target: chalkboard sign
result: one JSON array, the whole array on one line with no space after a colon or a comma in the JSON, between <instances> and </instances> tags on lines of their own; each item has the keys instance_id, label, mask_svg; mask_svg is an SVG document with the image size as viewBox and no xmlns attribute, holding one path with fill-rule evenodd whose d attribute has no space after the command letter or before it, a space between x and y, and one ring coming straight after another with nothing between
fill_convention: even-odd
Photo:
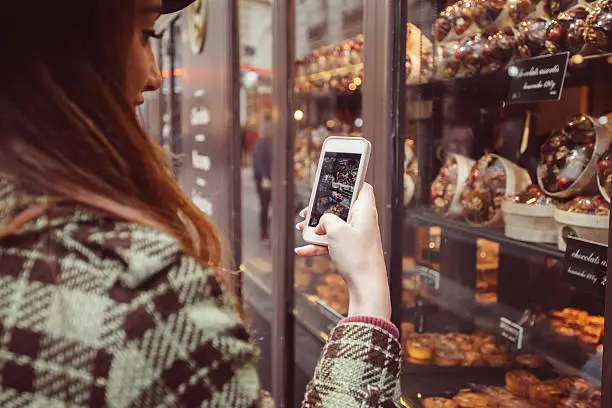
<instances>
[{"instance_id":1,"label":"chalkboard sign","mask_svg":"<svg viewBox=\"0 0 612 408\"><path fill-rule=\"evenodd\" d=\"M607 247L608 246L574 237L566 237L567 247L565 254L565 260L564 275L569 284L579 289L597 296L604 297L607 280Z\"/></svg>"},{"instance_id":2,"label":"chalkboard sign","mask_svg":"<svg viewBox=\"0 0 612 408\"><path fill-rule=\"evenodd\" d=\"M510 81L508 101L510 104L557 100L561 98L569 57L569 53L563 53L520 60L514 62L509 66L507 71Z\"/></svg>"},{"instance_id":3,"label":"chalkboard sign","mask_svg":"<svg viewBox=\"0 0 612 408\"><path fill-rule=\"evenodd\" d=\"M499 327L501 336L508 340L514 347L516 350L520 350L523 348L524 334L524 329L520 324L516 323L505 317L501 317L499 323Z\"/></svg>"}]
</instances>

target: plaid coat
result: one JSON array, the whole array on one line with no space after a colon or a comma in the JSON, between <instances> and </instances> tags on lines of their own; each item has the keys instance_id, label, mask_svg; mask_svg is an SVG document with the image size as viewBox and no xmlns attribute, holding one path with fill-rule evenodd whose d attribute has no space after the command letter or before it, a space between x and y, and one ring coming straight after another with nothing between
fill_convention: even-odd
<instances>
[{"instance_id":1,"label":"plaid coat","mask_svg":"<svg viewBox=\"0 0 612 408\"><path fill-rule=\"evenodd\" d=\"M154 230L122 222L79 206L55 206L14 233L0 239L0 407L21 407L269 407L273 403L260 389L256 371L258 352L233 308L229 297L213 273L182 254L174 238ZM304 399L303 407L393 407L399 402L400 347L395 337L379 327L361 323L346 323L336 328L331 335ZM11 220L38 199L26 199L8 182L0 178L0 235Z\"/></svg>"}]
</instances>

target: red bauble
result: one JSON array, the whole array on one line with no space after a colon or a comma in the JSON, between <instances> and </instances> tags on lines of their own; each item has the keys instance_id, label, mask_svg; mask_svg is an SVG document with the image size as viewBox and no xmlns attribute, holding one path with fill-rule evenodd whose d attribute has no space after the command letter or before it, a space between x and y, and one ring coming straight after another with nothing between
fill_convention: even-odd
<instances>
[{"instance_id":1,"label":"red bauble","mask_svg":"<svg viewBox=\"0 0 612 408\"><path fill-rule=\"evenodd\" d=\"M548 40L555 42L559 41L563 36L565 32L563 28L559 26L558 26L551 29L548 35Z\"/></svg>"},{"instance_id":2,"label":"red bauble","mask_svg":"<svg viewBox=\"0 0 612 408\"><path fill-rule=\"evenodd\" d=\"M608 159L604 159L599 162L599 167L601 171L604 171L608 169L612 168L612 161Z\"/></svg>"},{"instance_id":3,"label":"red bauble","mask_svg":"<svg viewBox=\"0 0 612 408\"><path fill-rule=\"evenodd\" d=\"M566 177L562 177L557 180L557 187L561 189L565 189L570 186L573 182L570 178Z\"/></svg>"}]
</instances>

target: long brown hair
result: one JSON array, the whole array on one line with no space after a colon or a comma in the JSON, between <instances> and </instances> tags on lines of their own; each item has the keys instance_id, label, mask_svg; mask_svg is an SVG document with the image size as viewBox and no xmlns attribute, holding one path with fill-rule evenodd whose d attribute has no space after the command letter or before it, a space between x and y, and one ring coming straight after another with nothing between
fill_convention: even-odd
<instances>
[{"instance_id":1,"label":"long brown hair","mask_svg":"<svg viewBox=\"0 0 612 408\"><path fill-rule=\"evenodd\" d=\"M30 192L42 193L94 207L119 218L165 230L179 240L186 254L194 257L207 266L218 266L221 261L221 242L213 225L189 200L173 179L165 154L143 130L139 124L133 107L125 96L126 66L136 18L136 0L17 0L2 3L3 22L0 26L2 60L0 64L0 172L9 176Z\"/></svg>"}]
</instances>

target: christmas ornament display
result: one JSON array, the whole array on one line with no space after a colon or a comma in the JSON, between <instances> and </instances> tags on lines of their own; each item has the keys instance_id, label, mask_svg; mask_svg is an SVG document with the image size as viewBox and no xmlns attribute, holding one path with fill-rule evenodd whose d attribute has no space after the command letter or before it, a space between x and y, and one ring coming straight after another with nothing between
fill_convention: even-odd
<instances>
[{"instance_id":1,"label":"christmas ornament display","mask_svg":"<svg viewBox=\"0 0 612 408\"><path fill-rule=\"evenodd\" d=\"M541 18L531 18L520 23L517 27L517 38L516 47L518 58L528 58L538 56L546 53L546 42L549 20Z\"/></svg>"},{"instance_id":2,"label":"christmas ornament display","mask_svg":"<svg viewBox=\"0 0 612 408\"><path fill-rule=\"evenodd\" d=\"M584 46L585 42L584 37L586 22L590 9L584 6L576 6L560 14L548 25L545 44L547 53L552 54L569 51L572 55L580 52Z\"/></svg>"},{"instance_id":3,"label":"christmas ornament display","mask_svg":"<svg viewBox=\"0 0 612 408\"><path fill-rule=\"evenodd\" d=\"M608 243L608 230L609 224L610 204L598 194L593 196L579 196L568 202L558 205L554 215L557 226L558 233L557 238L558 246L561 251L565 251L567 247L567 237L574 237L607 245Z\"/></svg>"},{"instance_id":4,"label":"christmas ornament display","mask_svg":"<svg viewBox=\"0 0 612 408\"><path fill-rule=\"evenodd\" d=\"M612 152L609 148L601 157L598 164L598 179L597 177L599 191L602 197L610 204L610 196L612 193Z\"/></svg>"},{"instance_id":5,"label":"christmas ornament display","mask_svg":"<svg viewBox=\"0 0 612 408\"><path fill-rule=\"evenodd\" d=\"M477 225L500 225L504 222L500 209L505 196L514 194L518 191L521 191L531 184L531 180L527 171L506 159L493 154L485 154L473 165L462 193L461 199L464 216L468 222Z\"/></svg>"},{"instance_id":6,"label":"christmas ornament display","mask_svg":"<svg viewBox=\"0 0 612 408\"><path fill-rule=\"evenodd\" d=\"M407 24L407 31L406 56L406 84L418 84L430 82L433 76L433 46L430 40L413 24Z\"/></svg>"},{"instance_id":7,"label":"christmas ornament display","mask_svg":"<svg viewBox=\"0 0 612 408\"><path fill-rule=\"evenodd\" d=\"M474 160L458 154L450 154L445 160L436 178L431 185L431 199L434 210L439 213L447 215L459 215L462 213L461 200L461 193L471 169L474 164Z\"/></svg>"},{"instance_id":8,"label":"christmas ornament display","mask_svg":"<svg viewBox=\"0 0 612 408\"><path fill-rule=\"evenodd\" d=\"M364 39L363 35L359 35L354 38L346 40L337 46L329 45L315 50L310 54L296 61L296 79L295 92L300 93L335 90L341 92L353 92L362 85L363 77L363 51Z\"/></svg>"},{"instance_id":9,"label":"christmas ornament display","mask_svg":"<svg viewBox=\"0 0 612 408\"><path fill-rule=\"evenodd\" d=\"M610 143L610 131L599 124L592 118L586 115L576 115L568 120L564 127L553 131L547 141L542 145L540 161L538 168L538 182L544 193L557 198L569 198L581 194L591 194L597 191L596 178L598 157L607 149Z\"/></svg>"},{"instance_id":10,"label":"christmas ornament display","mask_svg":"<svg viewBox=\"0 0 612 408\"><path fill-rule=\"evenodd\" d=\"M505 235L511 238L526 242L555 243L557 239L556 223L554 219L555 201L551 198L546 196L537 185L532 184L523 191L515 195L511 195L506 198L502 204L502 208L505 224Z\"/></svg>"},{"instance_id":11,"label":"christmas ornament display","mask_svg":"<svg viewBox=\"0 0 612 408\"><path fill-rule=\"evenodd\" d=\"M404 145L405 160L404 161L404 205L408 205L412 200L416 191L416 184L418 177L418 161L415 152L414 140L407 139Z\"/></svg>"},{"instance_id":12,"label":"christmas ornament display","mask_svg":"<svg viewBox=\"0 0 612 408\"><path fill-rule=\"evenodd\" d=\"M587 46L592 53L605 53L612 52L612 1L608 0L597 3L587 19L584 34L584 38Z\"/></svg>"}]
</instances>

